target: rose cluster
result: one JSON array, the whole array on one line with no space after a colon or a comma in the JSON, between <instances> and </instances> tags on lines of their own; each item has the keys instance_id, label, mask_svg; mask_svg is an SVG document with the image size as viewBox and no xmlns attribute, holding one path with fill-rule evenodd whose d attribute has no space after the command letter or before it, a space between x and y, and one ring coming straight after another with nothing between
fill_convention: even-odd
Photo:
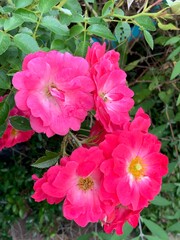
<instances>
[{"instance_id":1,"label":"rose cluster","mask_svg":"<svg viewBox=\"0 0 180 240\"><path fill-rule=\"evenodd\" d=\"M127 85L125 72L119 68L119 53L113 50L107 51L105 44L94 43L87 53L86 58L76 57L68 53L61 53L56 51L32 53L25 57L23 64L22 71L15 74L13 78L13 84L17 91L15 98L16 106L29 117L31 126L35 132L44 133L49 137L58 134L64 136L71 130L75 131L79 130L89 111L95 112L94 117L95 121L86 144L74 150L71 155L62 157L57 165L50 167L41 178L33 175L35 181L33 198L38 202L45 200L50 204L57 204L63 201L63 214L68 220L73 220L79 225L83 227L89 223L101 221L105 231L109 233L114 230L118 234L122 234L122 227L127 220L133 227L137 226L140 213L160 191L163 176L167 174L168 158L160 152L161 143L156 136L148 132L151 122L150 118L141 107L132 120L129 116L129 112L133 106L133 92Z\"/></svg>"}]
</instances>

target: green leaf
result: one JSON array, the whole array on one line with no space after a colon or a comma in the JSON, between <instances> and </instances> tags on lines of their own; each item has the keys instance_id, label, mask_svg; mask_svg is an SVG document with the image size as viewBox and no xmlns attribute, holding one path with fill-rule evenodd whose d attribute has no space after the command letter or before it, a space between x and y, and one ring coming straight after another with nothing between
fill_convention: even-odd
<instances>
[{"instance_id":1,"label":"green leaf","mask_svg":"<svg viewBox=\"0 0 180 240\"><path fill-rule=\"evenodd\" d=\"M2 137L7 127L7 121L5 121L4 124L0 125L0 139Z\"/></svg>"},{"instance_id":2,"label":"green leaf","mask_svg":"<svg viewBox=\"0 0 180 240\"><path fill-rule=\"evenodd\" d=\"M0 125L4 124L8 116L9 112L9 107L8 103L4 100L3 102L0 102Z\"/></svg>"},{"instance_id":3,"label":"green leaf","mask_svg":"<svg viewBox=\"0 0 180 240\"><path fill-rule=\"evenodd\" d=\"M148 240L162 240L162 239L156 236L145 235L145 236L147 239Z\"/></svg>"},{"instance_id":4,"label":"green leaf","mask_svg":"<svg viewBox=\"0 0 180 240\"><path fill-rule=\"evenodd\" d=\"M140 16L135 19L138 24L142 27L143 27L143 29L150 31L155 31L156 29L154 21L148 16Z\"/></svg>"},{"instance_id":5,"label":"green leaf","mask_svg":"<svg viewBox=\"0 0 180 240\"><path fill-rule=\"evenodd\" d=\"M173 13L174 14L178 16L179 14L180 16L180 3L178 0L172 3L174 4L171 5L171 9Z\"/></svg>"},{"instance_id":6,"label":"green leaf","mask_svg":"<svg viewBox=\"0 0 180 240\"><path fill-rule=\"evenodd\" d=\"M90 25L95 24L103 24L103 22L102 18L98 17L92 17L88 19L88 22Z\"/></svg>"},{"instance_id":7,"label":"green leaf","mask_svg":"<svg viewBox=\"0 0 180 240\"><path fill-rule=\"evenodd\" d=\"M60 7L62 8L59 8L59 11L65 14L65 15L72 16L72 12L68 9L64 8Z\"/></svg>"},{"instance_id":8,"label":"green leaf","mask_svg":"<svg viewBox=\"0 0 180 240\"><path fill-rule=\"evenodd\" d=\"M71 27L70 32L70 36L73 37L79 35L84 29L85 28L81 25L73 25L75 26Z\"/></svg>"},{"instance_id":9,"label":"green leaf","mask_svg":"<svg viewBox=\"0 0 180 240\"><path fill-rule=\"evenodd\" d=\"M168 164L168 172L169 174L173 172L177 164L177 162L172 162Z\"/></svg>"},{"instance_id":10,"label":"green leaf","mask_svg":"<svg viewBox=\"0 0 180 240\"><path fill-rule=\"evenodd\" d=\"M115 7L114 10L114 14L121 15L119 16L124 16L125 15L123 10L118 7Z\"/></svg>"},{"instance_id":11,"label":"green leaf","mask_svg":"<svg viewBox=\"0 0 180 240\"><path fill-rule=\"evenodd\" d=\"M102 16L105 16L111 13L113 9L114 5L114 1L110 0L111 1L106 2L102 10Z\"/></svg>"},{"instance_id":12,"label":"green leaf","mask_svg":"<svg viewBox=\"0 0 180 240\"><path fill-rule=\"evenodd\" d=\"M157 36L159 37L155 38L154 43L159 45L164 46L169 38L170 37L164 36Z\"/></svg>"},{"instance_id":13,"label":"green leaf","mask_svg":"<svg viewBox=\"0 0 180 240\"><path fill-rule=\"evenodd\" d=\"M109 28L104 25L100 24L94 24L90 26L87 29L88 33L91 35L93 34L97 36L111 40L116 40L115 36L112 33L109 29Z\"/></svg>"},{"instance_id":14,"label":"green leaf","mask_svg":"<svg viewBox=\"0 0 180 240\"><path fill-rule=\"evenodd\" d=\"M88 240L92 237L92 233L86 233L88 234L81 235L81 236L76 239L78 240Z\"/></svg>"},{"instance_id":15,"label":"green leaf","mask_svg":"<svg viewBox=\"0 0 180 240\"><path fill-rule=\"evenodd\" d=\"M153 234L161 239L165 240L169 240L169 238L167 234L164 230L165 229L163 229L158 225L150 220L144 219L143 217L143 222L146 226Z\"/></svg>"},{"instance_id":16,"label":"green leaf","mask_svg":"<svg viewBox=\"0 0 180 240\"><path fill-rule=\"evenodd\" d=\"M154 45L154 43L152 35L147 31L145 30L143 31L145 39L148 44L153 51Z\"/></svg>"},{"instance_id":17,"label":"green leaf","mask_svg":"<svg viewBox=\"0 0 180 240\"><path fill-rule=\"evenodd\" d=\"M131 34L131 29L129 24L125 22L120 22L116 25L115 29L114 33L115 33L116 38L118 42L119 43L124 41L128 39Z\"/></svg>"},{"instance_id":18,"label":"green leaf","mask_svg":"<svg viewBox=\"0 0 180 240\"><path fill-rule=\"evenodd\" d=\"M59 39L56 39L52 41L51 45L51 49L53 49L61 51L65 49L66 47L64 41Z\"/></svg>"},{"instance_id":19,"label":"green leaf","mask_svg":"<svg viewBox=\"0 0 180 240\"><path fill-rule=\"evenodd\" d=\"M25 9L21 8L23 9L19 9L15 11L15 13L16 15L21 17L24 21L25 22L31 22L35 23L37 21L37 17L36 17L35 13L29 10Z\"/></svg>"},{"instance_id":20,"label":"green leaf","mask_svg":"<svg viewBox=\"0 0 180 240\"><path fill-rule=\"evenodd\" d=\"M18 130L25 131L32 130L31 126L30 125L29 119L25 117L21 116L11 116L13 117L9 117L10 122L13 127L14 128Z\"/></svg>"},{"instance_id":21,"label":"green leaf","mask_svg":"<svg viewBox=\"0 0 180 240\"><path fill-rule=\"evenodd\" d=\"M52 152L50 151L46 151L45 153L46 155L42 157L39 158L36 162L31 165L31 166L39 168L48 168L53 165L57 163L59 159L60 158L59 153Z\"/></svg>"},{"instance_id":22,"label":"green leaf","mask_svg":"<svg viewBox=\"0 0 180 240\"><path fill-rule=\"evenodd\" d=\"M147 98L151 93L149 89L147 88L147 84L138 84L140 85L133 86L132 89L135 93L135 94L134 98L135 102L139 104L140 103L144 100L147 99Z\"/></svg>"},{"instance_id":23,"label":"green leaf","mask_svg":"<svg viewBox=\"0 0 180 240\"><path fill-rule=\"evenodd\" d=\"M177 107L180 103L180 93L179 95L176 102L176 105Z\"/></svg>"},{"instance_id":24,"label":"green leaf","mask_svg":"<svg viewBox=\"0 0 180 240\"><path fill-rule=\"evenodd\" d=\"M151 77L151 83L149 85L149 90L152 91L158 87L159 83L159 78L155 75Z\"/></svg>"},{"instance_id":25,"label":"green leaf","mask_svg":"<svg viewBox=\"0 0 180 240\"><path fill-rule=\"evenodd\" d=\"M127 239L127 238L132 231L133 229L133 227L126 222L123 227L123 234L121 236L114 234L113 235L110 239L113 240L122 240Z\"/></svg>"},{"instance_id":26,"label":"green leaf","mask_svg":"<svg viewBox=\"0 0 180 240\"><path fill-rule=\"evenodd\" d=\"M77 49L76 50L75 55L83 57L85 57L86 53L87 53L87 49L89 45L89 43L87 42L80 42L78 45Z\"/></svg>"},{"instance_id":27,"label":"green leaf","mask_svg":"<svg viewBox=\"0 0 180 240\"><path fill-rule=\"evenodd\" d=\"M7 96L5 100L8 105L9 105L9 109L12 109L15 105L14 97L14 93L12 90Z\"/></svg>"},{"instance_id":28,"label":"green leaf","mask_svg":"<svg viewBox=\"0 0 180 240\"><path fill-rule=\"evenodd\" d=\"M164 198L160 196L156 196L154 200L150 202L153 204L159 206L166 206L171 205L171 202Z\"/></svg>"},{"instance_id":29,"label":"green leaf","mask_svg":"<svg viewBox=\"0 0 180 240\"><path fill-rule=\"evenodd\" d=\"M64 7L70 10L74 16L75 13L82 14L82 9L80 4L78 0L67 0L64 5L63 7Z\"/></svg>"},{"instance_id":30,"label":"green leaf","mask_svg":"<svg viewBox=\"0 0 180 240\"><path fill-rule=\"evenodd\" d=\"M180 112L178 112L175 117L174 120L176 122L180 122Z\"/></svg>"},{"instance_id":31,"label":"green leaf","mask_svg":"<svg viewBox=\"0 0 180 240\"><path fill-rule=\"evenodd\" d=\"M13 16L5 20L4 25L4 30L8 32L9 31L14 29L22 25L24 21L23 20L22 18L17 15L14 14Z\"/></svg>"},{"instance_id":32,"label":"green leaf","mask_svg":"<svg viewBox=\"0 0 180 240\"><path fill-rule=\"evenodd\" d=\"M5 33L1 31L0 32L0 55L1 55L7 50L10 45L11 41L9 35L8 35Z\"/></svg>"},{"instance_id":33,"label":"green leaf","mask_svg":"<svg viewBox=\"0 0 180 240\"><path fill-rule=\"evenodd\" d=\"M28 34L22 33L15 35L14 40L15 45L23 52L26 54L27 54L38 51L39 49L38 43L37 43L35 39Z\"/></svg>"},{"instance_id":34,"label":"green leaf","mask_svg":"<svg viewBox=\"0 0 180 240\"><path fill-rule=\"evenodd\" d=\"M41 25L45 27L56 34L60 36L68 36L69 34L69 30L67 26L60 23L59 20L51 16L47 16L42 19Z\"/></svg>"},{"instance_id":35,"label":"green leaf","mask_svg":"<svg viewBox=\"0 0 180 240\"><path fill-rule=\"evenodd\" d=\"M180 219L180 209L178 209L175 214L172 213L174 212L170 213L174 215L166 215L164 217L169 220L175 220Z\"/></svg>"},{"instance_id":36,"label":"green leaf","mask_svg":"<svg viewBox=\"0 0 180 240\"><path fill-rule=\"evenodd\" d=\"M14 3L16 8L23 8L28 6L32 4L33 0L22 0L24 1L20 0L13 0Z\"/></svg>"},{"instance_id":37,"label":"green leaf","mask_svg":"<svg viewBox=\"0 0 180 240\"><path fill-rule=\"evenodd\" d=\"M180 60L177 62L176 63L173 69L170 80L172 80L178 76L179 74L180 76Z\"/></svg>"},{"instance_id":38,"label":"green leaf","mask_svg":"<svg viewBox=\"0 0 180 240\"><path fill-rule=\"evenodd\" d=\"M180 222L175 222L177 223L172 224L167 230L171 232L178 232L179 234L180 226Z\"/></svg>"},{"instance_id":39,"label":"green leaf","mask_svg":"<svg viewBox=\"0 0 180 240\"><path fill-rule=\"evenodd\" d=\"M11 88L11 84L10 81L7 76L3 70L0 70L0 89L10 89Z\"/></svg>"},{"instance_id":40,"label":"green leaf","mask_svg":"<svg viewBox=\"0 0 180 240\"><path fill-rule=\"evenodd\" d=\"M93 233L94 237L98 237L98 240L111 240L111 236L113 235L107 234L104 232L96 232L98 233L95 232Z\"/></svg>"},{"instance_id":41,"label":"green leaf","mask_svg":"<svg viewBox=\"0 0 180 240\"><path fill-rule=\"evenodd\" d=\"M168 104L172 96L172 95L170 92L168 95L168 92L162 91L161 93L160 91L158 95L161 100L166 104Z\"/></svg>"},{"instance_id":42,"label":"green leaf","mask_svg":"<svg viewBox=\"0 0 180 240\"><path fill-rule=\"evenodd\" d=\"M167 125L165 124L158 126L154 128L150 131L151 133L157 135L155 136L161 137L163 135L164 131L167 127Z\"/></svg>"},{"instance_id":43,"label":"green leaf","mask_svg":"<svg viewBox=\"0 0 180 240\"><path fill-rule=\"evenodd\" d=\"M169 54L169 55L167 59L168 60L174 60L174 59L180 52L180 46L176 48Z\"/></svg>"},{"instance_id":44,"label":"green leaf","mask_svg":"<svg viewBox=\"0 0 180 240\"><path fill-rule=\"evenodd\" d=\"M164 183L162 186L162 192L173 192L175 190L176 186L175 187L174 183Z\"/></svg>"},{"instance_id":45,"label":"green leaf","mask_svg":"<svg viewBox=\"0 0 180 240\"><path fill-rule=\"evenodd\" d=\"M163 30L165 31L174 30L179 30L176 26L171 23L167 24L163 24L160 22L158 22L158 27Z\"/></svg>"},{"instance_id":46,"label":"green leaf","mask_svg":"<svg viewBox=\"0 0 180 240\"><path fill-rule=\"evenodd\" d=\"M39 3L39 10L43 13L45 13L49 11L49 10L60 2L60 0L40 0Z\"/></svg>"},{"instance_id":47,"label":"green leaf","mask_svg":"<svg viewBox=\"0 0 180 240\"><path fill-rule=\"evenodd\" d=\"M137 66L141 59L137 59L139 60L136 60L132 62L128 63L129 64L125 66L124 70L128 72L129 71L133 70L136 66L137 68Z\"/></svg>"},{"instance_id":48,"label":"green leaf","mask_svg":"<svg viewBox=\"0 0 180 240\"><path fill-rule=\"evenodd\" d=\"M169 45L173 45L180 41L180 36L175 36L171 38L170 38L166 41L165 46Z\"/></svg>"},{"instance_id":49,"label":"green leaf","mask_svg":"<svg viewBox=\"0 0 180 240\"><path fill-rule=\"evenodd\" d=\"M4 25L5 19L0 18L0 28L4 28Z\"/></svg>"}]
</instances>

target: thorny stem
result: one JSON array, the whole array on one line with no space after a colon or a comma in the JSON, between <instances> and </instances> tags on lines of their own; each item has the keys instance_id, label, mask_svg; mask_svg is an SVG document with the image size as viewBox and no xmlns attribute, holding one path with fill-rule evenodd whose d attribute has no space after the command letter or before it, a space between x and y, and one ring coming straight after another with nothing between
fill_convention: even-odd
<instances>
[{"instance_id":1,"label":"thorny stem","mask_svg":"<svg viewBox=\"0 0 180 240\"><path fill-rule=\"evenodd\" d=\"M139 238L140 236L141 240L145 240L144 237L144 233L143 235L142 228L141 219L139 217L139 229L140 233Z\"/></svg>"}]
</instances>

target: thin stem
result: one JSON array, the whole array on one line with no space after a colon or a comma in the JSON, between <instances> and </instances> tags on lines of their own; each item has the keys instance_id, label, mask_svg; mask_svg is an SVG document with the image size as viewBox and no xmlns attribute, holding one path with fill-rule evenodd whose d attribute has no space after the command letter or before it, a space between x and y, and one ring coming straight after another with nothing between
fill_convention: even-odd
<instances>
[{"instance_id":1,"label":"thin stem","mask_svg":"<svg viewBox=\"0 0 180 240\"><path fill-rule=\"evenodd\" d=\"M78 138L70 131L69 134L71 137L74 143L75 143L77 147L81 147L82 145Z\"/></svg>"},{"instance_id":2,"label":"thin stem","mask_svg":"<svg viewBox=\"0 0 180 240\"><path fill-rule=\"evenodd\" d=\"M60 152L61 156L65 156L69 154L66 153L66 149L68 142L68 135L64 136L64 137L61 143L61 145Z\"/></svg>"},{"instance_id":3,"label":"thin stem","mask_svg":"<svg viewBox=\"0 0 180 240\"><path fill-rule=\"evenodd\" d=\"M139 217L139 229L140 233L139 238L140 236L141 240L145 240L144 237L144 233L143 235L142 228L141 219Z\"/></svg>"},{"instance_id":4,"label":"thin stem","mask_svg":"<svg viewBox=\"0 0 180 240\"><path fill-rule=\"evenodd\" d=\"M98 14L97 13L89 3L85 1L85 4L87 8L88 8L90 12L92 12L95 17L98 17Z\"/></svg>"},{"instance_id":5,"label":"thin stem","mask_svg":"<svg viewBox=\"0 0 180 240\"><path fill-rule=\"evenodd\" d=\"M36 39L36 34L40 24L42 17L42 12L41 15L40 15L38 20L33 34L33 38Z\"/></svg>"},{"instance_id":6,"label":"thin stem","mask_svg":"<svg viewBox=\"0 0 180 240\"><path fill-rule=\"evenodd\" d=\"M172 125L170 119L168 111L168 107L166 104L165 113L166 111L166 116L168 120L171 133L171 134L173 141L175 141L175 137ZM178 150L177 145L174 145L175 150L177 159L178 161Z\"/></svg>"}]
</instances>

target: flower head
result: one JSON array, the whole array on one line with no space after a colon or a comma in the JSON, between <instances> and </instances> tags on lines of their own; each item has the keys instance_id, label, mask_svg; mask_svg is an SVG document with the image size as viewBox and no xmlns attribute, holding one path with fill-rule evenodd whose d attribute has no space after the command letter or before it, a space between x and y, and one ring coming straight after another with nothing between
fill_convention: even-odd
<instances>
[{"instance_id":1,"label":"flower head","mask_svg":"<svg viewBox=\"0 0 180 240\"><path fill-rule=\"evenodd\" d=\"M105 52L103 44L102 47L99 43L95 43L92 47L88 49L86 58L91 65L90 72L91 76L94 81L96 88L94 92L94 98L96 114L95 116L98 121L100 121L107 132L112 132L116 130L121 128L124 123L130 121L129 112L135 102L132 99L133 91L128 88L126 84L126 74L123 70L119 68L119 54L113 50Z\"/></svg>"},{"instance_id":2,"label":"flower head","mask_svg":"<svg viewBox=\"0 0 180 240\"><path fill-rule=\"evenodd\" d=\"M135 228L138 224L138 220L140 215L140 211L133 211L130 209L121 205L117 205L110 214L109 214L104 218L102 222L104 229L104 231L107 233L111 233L114 229L118 235L124 234L123 233L123 226L126 221Z\"/></svg>"},{"instance_id":3,"label":"flower head","mask_svg":"<svg viewBox=\"0 0 180 240\"><path fill-rule=\"evenodd\" d=\"M135 129L133 129L133 120L129 129L130 130L122 130L115 133L106 135L105 141L100 144L100 148L104 151L104 155L107 160L101 164L101 169L105 175L103 185L106 191L117 196L117 202L128 207L134 211L136 211L148 206L149 202L158 194L161 188L162 181L162 177L168 173L168 158L160 152L161 143L158 141L157 137L145 131L149 127L148 118L145 118L146 124L139 125L139 130L135 124ZM135 118L134 123L140 117L138 113Z\"/></svg>"},{"instance_id":4,"label":"flower head","mask_svg":"<svg viewBox=\"0 0 180 240\"><path fill-rule=\"evenodd\" d=\"M64 135L68 133L69 129L75 130L75 131L80 129L80 125L87 115L88 110L92 109L94 103L91 93L94 89L94 84L89 75L89 66L86 60L80 57L75 57L68 53L62 53L55 51L48 52L39 52L31 54L25 57L22 71L15 74L13 78L13 85L18 90L15 96L16 105L21 110L29 113L31 126L37 132L44 132L49 137L55 134Z\"/></svg>"}]
</instances>

